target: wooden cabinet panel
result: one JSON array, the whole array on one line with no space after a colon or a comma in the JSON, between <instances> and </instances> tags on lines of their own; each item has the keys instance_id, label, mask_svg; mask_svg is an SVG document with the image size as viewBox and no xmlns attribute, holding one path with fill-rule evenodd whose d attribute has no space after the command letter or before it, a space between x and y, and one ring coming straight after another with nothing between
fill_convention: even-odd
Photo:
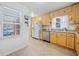
<instances>
[{"instance_id":1,"label":"wooden cabinet panel","mask_svg":"<svg viewBox=\"0 0 79 59\"><path fill-rule=\"evenodd\" d=\"M77 52L78 56L79 54L79 36L76 36L75 44L75 48Z\"/></svg>"},{"instance_id":2,"label":"wooden cabinet panel","mask_svg":"<svg viewBox=\"0 0 79 59\"><path fill-rule=\"evenodd\" d=\"M72 10L72 6L67 6L69 7L64 8L64 12L67 14L71 14L70 13Z\"/></svg>"},{"instance_id":3,"label":"wooden cabinet panel","mask_svg":"<svg viewBox=\"0 0 79 59\"><path fill-rule=\"evenodd\" d=\"M74 14L72 14L75 24L79 24L79 4L76 4L72 6L74 8L72 10L74 11L72 13Z\"/></svg>"},{"instance_id":4,"label":"wooden cabinet panel","mask_svg":"<svg viewBox=\"0 0 79 59\"><path fill-rule=\"evenodd\" d=\"M64 9L61 9L57 11L59 12L58 15L61 16L65 14Z\"/></svg>"},{"instance_id":5,"label":"wooden cabinet panel","mask_svg":"<svg viewBox=\"0 0 79 59\"><path fill-rule=\"evenodd\" d=\"M44 18L46 18L44 14L42 17L42 24L45 25L46 25L45 21L46 19Z\"/></svg>"},{"instance_id":6,"label":"wooden cabinet panel","mask_svg":"<svg viewBox=\"0 0 79 59\"><path fill-rule=\"evenodd\" d=\"M41 21L41 17L39 15L38 17L34 17L32 18L32 22L40 22Z\"/></svg>"},{"instance_id":7,"label":"wooden cabinet panel","mask_svg":"<svg viewBox=\"0 0 79 59\"><path fill-rule=\"evenodd\" d=\"M51 21L54 16L53 12L50 12L50 17Z\"/></svg>"},{"instance_id":8,"label":"wooden cabinet panel","mask_svg":"<svg viewBox=\"0 0 79 59\"><path fill-rule=\"evenodd\" d=\"M43 15L42 18L42 24L45 25L50 25L50 14L45 14L47 15Z\"/></svg>"},{"instance_id":9,"label":"wooden cabinet panel","mask_svg":"<svg viewBox=\"0 0 79 59\"><path fill-rule=\"evenodd\" d=\"M52 43L56 43L56 32L50 32L50 42Z\"/></svg>"},{"instance_id":10,"label":"wooden cabinet panel","mask_svg":"<svg viewBox=\"0 0 79 59\"><path fill-rule=\"evenodd\" d=\"M50 19L51 21L50 16L50 14L47 14L46 17L46 24L49 25L50 25Z\"/></svg>"},{"instance_id":11,"label":"wooden cabinet panel","mask_svg":"<svg viewBox=\"0 0 79 59\"><path fill-rule=\"evenodd\" d=\"M58 17L58 13L60 12L56 11L54 13L55 18L57 15Z\"/></svg>"},{"instance_id":12,"label":"wooden cabinet panel","mask_svg":"<svg viewBox=\"0 0 79 59\"><path fill-rule=\"evenodd\" d=\"M57 44L59 45L67 47L66 46L66 33L64 32L61 32L57 33Z\"/></svg>"},{"instance_id":13,"label":"wooden cabinet panel","mask_svg":"<svg viewBox=\"0 0 79 59\"><path fill-rule=\"evenodd\" d=\"M72 9L70 13L69 14L69 23L75 24L75 19L76 15L75 14L75 9L73 4L71 7L71 9Z\"/></svg>"},{"instance_id":14,"label":"wooden cabinet panel","mask_svg":"<svg viewBox=\"0 0 79 59\"><path fill-rule=\"evenodd\" d=\"M74 6L70 6L65 8L64 7L65 13L67 16L68 14L69 22L70 23L74 24L75 22L75 17L74 19L75 15L75 11L73 7Z\"/></svg>"},{"instance_id":15,"label":"wooden cabinet panel","mask_svg":"<svg viewBox=\"0 0 79 59\"><path fill-rule=\"evenodd\" d=\"M73 49L74 49L74 41L75 35L72 33L67 33L67 47Z\"/></svg>"},{"instance_id":16,"label":"wooden cabinet panel","mask_svg":"<svg viewBox=\"0 0 79 59\"><path fill-rule=\"evenodd\" d=\"M79 23L79 4L75 5L76 10L75 8L76 14L76 23Z\"/></svg>"}]
</instances>

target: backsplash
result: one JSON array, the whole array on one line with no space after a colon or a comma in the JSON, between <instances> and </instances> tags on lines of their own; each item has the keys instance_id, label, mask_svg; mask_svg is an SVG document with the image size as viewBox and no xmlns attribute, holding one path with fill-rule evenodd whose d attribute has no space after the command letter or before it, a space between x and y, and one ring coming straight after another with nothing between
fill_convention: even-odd
<instances>
[{"instance_id":1,"label":"backsplash","mask_svg":"<svg viewBox=\"0 0 79 59\"><path fill-rule=\"evenodd\" d=\"M76 29L76 25L72 24L69 24L67 30L70 30L75 31Z\"/></svg>"}]
</instances>

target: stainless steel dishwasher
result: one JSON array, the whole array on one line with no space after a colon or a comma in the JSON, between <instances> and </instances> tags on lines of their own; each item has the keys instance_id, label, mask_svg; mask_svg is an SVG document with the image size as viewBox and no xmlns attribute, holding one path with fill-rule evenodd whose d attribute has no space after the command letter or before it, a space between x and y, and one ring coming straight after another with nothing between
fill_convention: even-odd
<instances>
[{"instance_id":1,"label":"stainless steel dishwasher","mask_svg":"<svg viewBox=\"0 0 79 59\"><path fill-rule=\"evenodd\" d=\"M43 38L44 41L50 42L50 32L48 31L44 31L43 34L44 37Z\"/></svg>"}]
</instances>

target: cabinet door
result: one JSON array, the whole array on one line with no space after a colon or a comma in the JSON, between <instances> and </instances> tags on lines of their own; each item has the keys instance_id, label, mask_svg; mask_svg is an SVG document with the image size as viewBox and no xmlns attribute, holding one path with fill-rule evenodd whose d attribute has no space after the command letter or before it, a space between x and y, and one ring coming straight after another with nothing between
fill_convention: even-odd
<instances>
[{"instance_id":1,"label":"cabinet door","mask_svg":"<svg viewBox=\"0 0 79 59\"><path fill-rule=\"evenodd\" d=\"M64 9L65 14L70 14L71 10L72 12L72 7L70 6L65 8Z\"/></svg>"},{"instance_id":2,"label":"cabinet door","mask_svg":"<svg viewBox=\"0 0 79 59\"><path fill-rule=\"evenodd\" d=\"M79 4L78 4L75 6L76 10L75 8L76 14L76 23L79 23Z\"/></svg>"},{"instance_id":3,"label":"cabinet door","mask_svg":"<svg viewBox=\"0 0 79 59\"><path fill-rule=\"evenodd\" d=\"M50 25L50 16L51 15L47 14L43 16L42 19L42 24L45 25Z\"/></svg>"},{"instance_id":4,"label":"cabinet door","mask_svg":"<svg viewBox=\"0 0 79 59\"><path fill-rule=\"evenodd\" d=\"M57 33L57 44L62 45L60 46L65 46L66 48L66 33L64 33L60 32L62 33Z\"/></svg>"},{"instance_id":5,"label":"cabinet door","mask_svg":"<svg viewBox=\"0 0 79 59\"><path fill-rule=\"evenodd\" d=\"M64 11L65 10L61 9L59 11L59 16L60 16L64 15Z\"/></svg>"},{"instance_id":6,"label":"cabinet door","mask_svg":"<svg viewBox=\"0 0 79 59\"><path fill-rule=\"evenodd\" d=\"M50 32L50 42L52 43L56 43L56 32Z\"/></svg>"},{"instance_id":7,"label":"cabinet door","mask_svg":"<svg viewBox=\"0 0 79 59\"><path fill-rule=\"evenodd\" d=\"M50 25L50 19L51 21L50 16L50 14L47 14L46 17L46 22L45 20L46 25Z\"/></svg>"},{"instance_id":8,"label":"cabinet door","mask_svg":"<svg viewBox=\"0 0 79 59\"><path fill-rule=\"evenodd\" d=\"M73 49L74 49L74 34L72 33L67 33L67 47Z\"/></svg>"},{"instance_id":9,"label":"cabinet door","mask_svg":"<svg viewBox=\"0 0 79 59\"><path fill-rule=\"evenodd\" d=\"M74 17L75 13L74 15L75 11L73 7L73 6L70 6L65 8L64 7L65 11L64 11L67 16L68 14L69 19L69 23L75 24L73 23L75 23L74 20L75 15Z\"/></svg>"},{"instance_id":10,"label":"cabinet door","mask_svg":"<svg viewBox=\"0 0 79 59\"><path fill-rule=\"evenodd\" d=\"M69 23L75 24L76 15L75 14L75 7L74 6L75 5L71 6L71 10L72 9L69 15Z\"/></svg>"},{"instance_id":11,"label":"cabinet door","mask_svg":"<svg viewBox=\"0 0 79 59\"><path fill-rule=\"evenodd\" d=\"M54 16L53 12L50 12L50 17L51 21Z\"/></svg>"},{"instance_id":12,"label":"cabinet door","mask_svg":"<svg viewBox=\"0 0 79 59\"><path fill-rule=\"evenodd\" d=\"M75 43L75 48L77 52L78 56L79 54L79 37L77 35Z\"/></svg>"},{"instance_id":13,"label":"cabinet door","mask_svg":"<svg viewBox=\"0 0 79 59\"><path fill-rule=\"evenodd\" d=\"M45 25L45 16L43 14L42 19L42 25Z\"/></svg>"},{"instance_id":14,"label":"cabinet door","mask_svg":"<svg viewBox=\"0 0 79 59\"><path fill-rule=\"evenodd\" d=\"M59 16L59 11L57 10L55 11L54 12L54 17L55 17Z\"/></svg>"}]
</instances>

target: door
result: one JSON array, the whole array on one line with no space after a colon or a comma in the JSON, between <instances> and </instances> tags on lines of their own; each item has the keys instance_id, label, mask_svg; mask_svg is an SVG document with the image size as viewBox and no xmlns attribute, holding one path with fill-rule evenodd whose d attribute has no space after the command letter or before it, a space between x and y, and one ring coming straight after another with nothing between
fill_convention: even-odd
<instances>
[{"instance_id":1,"label":"door","mask_svg":"<svg viewBox=\"0 0 79 59\"><path fill-rule=\"evenodd\" d=\"M56 32L50 32L50 42L52 43L56 43L57 39L56 41Z\"/></svg>"},{"instance_id":2,"label":"door","mask_svg":"<svg viewBox=\"0 0 79 59\"><path fill-rule=\"evenodd\" d=\"M77 5L73 5L73 7L74 13L73 13L75 17L74 20L75 18L75 23L78 24L79 24L79 4L75 4Z\"/></svg>"},{"instance_id":3,"label":"door","mask_svg":"<svg viewBox=\"0 0 79 59\"><path fill-rule=\"evenodd\" d=\"M63 32L58 32L57 35L57 44L63 46L67 47L66 46L66 33L65 32L61 33Z\"/></svg>"},{"instance_id":4,"label":"door","mask_svg":"<svg viewBox=\"0 0 79 59\"><path fill-rule=\"evenodd\" d=\"M78 55L79 55L79 36L76 35L75 47L76 50Z\"/></svg>"},{"instance_id":5,"label":"door","mask_svg":"<svg viewBox=\"0 0 79 59\"><path fill-rule=\"evenodd\" d=\"M67 47L73 49L74 49L74 38L75 38L73 33L67 33Z\"/></svg>"}]
</instances>

